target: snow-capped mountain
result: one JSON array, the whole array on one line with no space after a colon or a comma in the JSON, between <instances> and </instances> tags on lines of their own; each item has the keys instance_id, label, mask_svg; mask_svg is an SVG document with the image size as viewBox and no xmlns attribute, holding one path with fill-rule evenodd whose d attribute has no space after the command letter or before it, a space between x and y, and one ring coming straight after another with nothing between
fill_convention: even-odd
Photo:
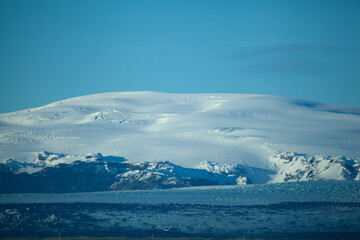
<instances>
[{"instance_id":1,"label":"snow-capped mountain","mask_svg":"<svg viewBox=\"0 0 360 240\"><path fill-rule=\"evenodd\" d=\"M187 167L195 167L202 161L232 164L243 164L261 168L272 168L269 158L276 152L295 152L313 155L343 156L352 158L360 156L360 107L333 106L317 103L274 96L239 94L172 94L152 92L119 92L84 96L53 103L42 107L4 114L0 114L0 160L14 159L20 161L32 161L36 153L44 151L81 155L99 152L107 156L121 156L132 162L149 161L170 161L175 164Z\"/></svg>"},{"instance_id":2,"label":"snow-capped mountain","mask_svg":"<svg viewBox=\"0 0 360 240\"><path fill-rule=\"evenodd\" d=\"M122 92L92 95L56 102L42 107L4 114L0 114L0 156L2 172L7 172L17 177L27 175L34 177L48 172L52 174L60 169L80 170L77 166L90 166L110 177L104 186L109 189L130 189L130 182L138 188L166 188L166 186L187 186L213 184L240 184L331 179L358 180L358 161L360 154L360 107L333 106L306 101L273 96L238 94L172 94L152 92ZM197 173L207 181L199 183L195 183ZM104 155L90 154L100 152Z\"/></svg>"},{"instance_id":3,"label":"snow-capped mountain","mask_svg":"<svg viewBox=\"0 0 360 240\"><path fill-rule=\"evenodd\" d=\"M121 161L121 158L115 158L103 157L101 153L83 156L82 159L74 161L67 159L66 154L58 154L46 152L40 152L35 160L31 163L23 163L12 160L8 160L0 165L0 193L35 192L86 192L116 190L162 189L195 186L253 184L252 178L256 172L262 177L254 178L254 182L259 183L266 183L275 172L267 170L255 169L238 165L217 164L208 162L202 162L198 168L185 168L171 163L167 161L132 163Z\"/></svg>"},{"instance_id":4,"label":"snow-capped mountain","mask_svg":"<svg viewBox=\"0 0 360 240\"><path fill-rule=\"evenodd\" d=\"M251 167L238 164L222 164L205 161L201 162L196 168L185 168L174 164L168 161L130 163L121 158L105 157L100 153L83 156L80 160L70 160L66 154L60 154L45 152L40 152L32 163L23 163L10 159L0 165L0 193L43 192L84 192L130 190L163 189L197 186L224 185L236 185L317 180L359 180L360 159L351 159L340 157L306 156L308 155L282 152L274 154L270 160L279 166L276 171Z\"/></svg>"},{"instance_id":5,"label":"snow-capped mountain","mask_svg":"<svg viewBox=\"0 0 360 240\"><path fill-rule=\"evenodd\" d=\"M271 159L278 167L278 171L271 182L305 181L312 180L360 180L360 176L359 172L360 168L360 159L350 159L345 157L335 156L337 157L321 156L308 156L304 154L286 153L275 153Z\"/></svg>"}]
</instances>

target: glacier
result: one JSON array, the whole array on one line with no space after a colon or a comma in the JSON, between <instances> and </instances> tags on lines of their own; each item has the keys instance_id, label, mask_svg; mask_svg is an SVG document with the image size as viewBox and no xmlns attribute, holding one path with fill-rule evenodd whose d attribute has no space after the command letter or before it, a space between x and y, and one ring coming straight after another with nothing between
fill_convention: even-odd
<instances>
[{"instance_id":1,"label":"glacier","mask_svg":"<svg viewBox=\"0 0 360 240\"><path fill-rule=\"evenodd\" d=\"M77 178L78 184L93 175L94 168L104 178L102 187L95 188L76 185L61 189L61 182L48 186L49 189L19 188L2 186L2 192L35 191L63 192L116 190L171 188L204 185L228 185L318 180L360 180L359 167L360 157L360 108L354 107L328 105L306 101L273 96L244 94L174 94L154 92L121 92L91 95L64 100L38 108L9 113L0 114L0 167L2 180L5 184L10 181L23 183L52 178L56 175L75 173L81 168L90 170L81 178Z\"/></svg>"},{"instance_id":2,"label":"glacier","mask_svg":"<svg viewBox=\"0 0 360 240\"><path fill-rule=\"evenodd\" d=\"M269 160L275 152L294 152L311 156L341 156L353 159L360 156L360 107L336 106L275 96L243 94L176 94L153 92L115 92L78 97L57 102L41 107L16 112L0 114L0 160L5 161L11 159L21 162L32 162L39 152L45 151L72 155L75 159L86 154L99 152L106 156L116 156L123 157L131 162L169 161L177 165L194 168L204 161L215 162L221 164L240 164L263 169L276 170L273 162Z\"/></svg>"}]
</instances>

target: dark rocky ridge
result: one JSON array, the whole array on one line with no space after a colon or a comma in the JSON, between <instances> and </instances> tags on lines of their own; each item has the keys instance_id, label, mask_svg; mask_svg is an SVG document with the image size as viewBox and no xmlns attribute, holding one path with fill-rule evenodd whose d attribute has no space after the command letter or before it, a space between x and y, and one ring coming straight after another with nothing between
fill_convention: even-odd
<instances>
[{"instance_id":1,"label":"dark rocky ridge","mask_svg":"<svg viewBox=\"0 0 360 240\"><path fill-rule=\"evenodd\" d=\"M157 189L165 189L181 187L199 186L224 184L229 185L237 184L236 180L238 176L226 176L210 173L203 169L190 169L181 167L168 162L141 163L135 164L120 162L112 162L104 161L100 158L90 161L75 161L70 164L61 163L53 166L49 166L31 174L27 172L18 172L23 167L35 168L39 166L28 164L24 164L11 160L4 164L0 164L0 193L55 193L78 192L111 191L109 190L134 190Z\"/></svg>"},{"instance_id":2,"label":"dark rocky ridge","mask_svg":"<svg viewBox=\"0 0 360 240\"><path fill-rule=\"evenodd\" d=\"M342 180L355 181L360 180L360 164L359 159L351 159L343 157L315 156L310 156L303 154L281 152L274 154L271 160L278 172L236 164L221 164L204 161L196 168L185 168L167 161L132 163L127 162L125 158L110 156L103 156L99 153L79 157L80 160L72 160L65 154L41 152L32 163L19 162L10 159L0 165L0 193L55 193L78 192L135 190L164 189L197 186L251 184L300 181L333 180Z\"/></svg>"}]
</instances>

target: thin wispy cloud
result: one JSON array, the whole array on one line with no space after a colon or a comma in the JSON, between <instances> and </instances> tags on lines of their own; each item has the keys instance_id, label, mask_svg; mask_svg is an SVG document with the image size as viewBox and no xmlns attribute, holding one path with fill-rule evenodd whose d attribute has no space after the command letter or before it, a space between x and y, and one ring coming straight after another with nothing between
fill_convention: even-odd
<instances>
[{"instance_id":1,"label":"thin wispy cloud","mask_svg":"<svg viewBox=\"0 0 360 240\"><path fill-rule=\"evenodd\" d=\"M260 47L248 48L241 50L237 53L231 56L230 59L235 60L240 60L252 58L268 56L275 55L289 55L287 54L299 55L306 54L317 55L322 54L320 55L329 54L331 55L336 54L346 54L351 53L350 49L342 46L331 45L321 44L290 44L288 45L277 45Z\"/></svg>"},{"instance_id":2,"label":"thin wispy cloud","mask_svg":"<svg viewBox=\"0 0 360 240\"><path fill-rule=\"evenodd\" d=\"M292 45L281 45L269 46L245 49L240 51L236 54L231 56L230 59L238 63L238 68L236 72L240 74L262 74L266 73L281 74L310 74L310 75L329 72L334 68L333 60L343 57L351 53L350 49L341 46L317 44L294 44Z\"/></svg>"},{"instance_id":3,"label":"thin wispy cloud","mask_svg":"<svg viewBox=\"0 0 360 240\"><path fill-rule=\"evenodd\" d=\"M307 74L322 73L327 71L330 66L321 62L314 61L308 60L309 61L303 60L297 60L294 59L290 60L266 61L249 65L241 67L238 72L250 74L261 73L276 73L289 74L293 73L300 74Z\"/></svg>"}]
</instances>

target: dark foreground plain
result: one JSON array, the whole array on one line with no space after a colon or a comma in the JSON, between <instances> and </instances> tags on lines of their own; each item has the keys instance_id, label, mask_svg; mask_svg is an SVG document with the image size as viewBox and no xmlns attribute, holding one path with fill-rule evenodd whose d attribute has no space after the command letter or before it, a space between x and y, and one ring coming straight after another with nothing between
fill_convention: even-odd
<instances>
[{"instance_id":1,"label":"dark foreground plain","mask_svg":"<svg viewBox=\"0 0 360 240\"><path fill-rule=\"evenodd\" d=\"M169 237L171 238L153 236L141 238L114 237L90 237L86 236L64 237L55 236L53 237L47 237L43 238L39 237L24 237L20 238L10 237L0 238L0 239L5 240L60 240L58 239L65 240L309 240L320 239L318 238L312 238L311 236L307 236L290 237L292 236L284 237L258 238L250 238L246 237L236 238L212 238L190 237ZM339 235L334 236L326 235L322 235L323 239L340 239L344 240L349 239L358 239L356 235L354 236L349 233L348 237Z\"/></svg>"},{"instance_id":2,"label":"dark foreground plain","mask_svg":"<svg viewBox=\"0 0 360 240\"><path fill-rule=\"evenodd\" d=\"M124 237L135 239L144 238L155 236L160 239L171 238L184 239L188 238L219 239L237 238L264 239L360 239L360 203L305 202L297 203L284 203L265 205L239 206L230 206L187 204L161 204L157 205L133 204L85 203L20 204L0 204L0 215L1 219L0 230L0 238L48 237L57 236L60 232L63 238L74 236L87 236L96 239L103 239L107 236Z\"/></svg>"},{"instance_id":3,"label":"dark foreground plain","mask_svg":"<svg viewBox=\"0 0 360 240\"><path fill-rule=\"evenodd\" d=\"M206 187L163 190L83 193L59 194L0 194L0 239L44 239L48 238L59 239L59 232L62 239L77 237L72 239L111 239L110 237L121 239L154 239L180 239L316 239L360 239L360 183L356 181L321 181L317 182L301 182L277 184Z\"/></svg>"},{"instance_id":4,"label":"dark foreground plain","mask_svg":"<svg viewBox=\"0 0 360 240\"><path fill-rule=\"evenodd\" d=\"M137 238L115 237L89 237L85 236L69 237L61 237L55 236L57 237L48 237L44 238L36 237L14 238L13 237L9 238L0 238L0 239L5 240L59 240L57 239L66 240L313 240L319 238L305 237L288 237L256 238L250 238L246 237L236 238L210 238L188 237L177 237L167 238L151 236L152 237ZM334 237L323 235L323 239L340 239L344 240L349 239L354 239L355 236L349 235L349 237L343 236L338 235L337 237L333 236Z\"/></svg>"}]
</instances>

